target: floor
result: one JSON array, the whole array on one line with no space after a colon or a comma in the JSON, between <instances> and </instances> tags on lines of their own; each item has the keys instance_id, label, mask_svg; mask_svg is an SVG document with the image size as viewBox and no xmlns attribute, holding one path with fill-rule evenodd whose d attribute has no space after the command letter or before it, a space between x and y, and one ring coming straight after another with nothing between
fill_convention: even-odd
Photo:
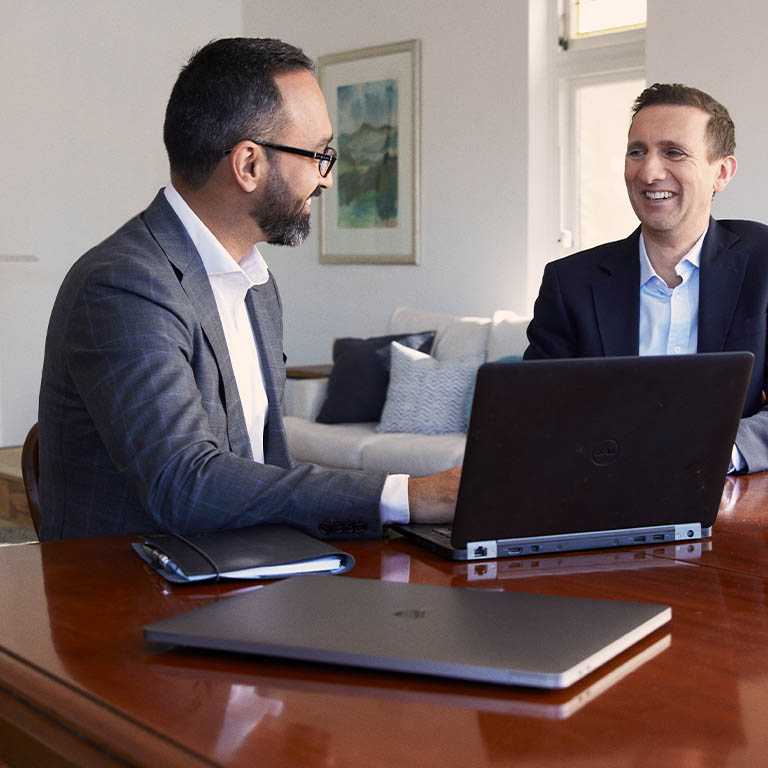
<instances>
[{"instance_id":1,"label":"floor","mask_svg":"<svg viewBox=\"0 0 768 768\"><path fill-rule=\"evenodd\" d=\"M35 532L29 514L23 483L21 469L21 447L0 448L0 544L18 543L37 540Z\"/></svg>"}]
</instances>

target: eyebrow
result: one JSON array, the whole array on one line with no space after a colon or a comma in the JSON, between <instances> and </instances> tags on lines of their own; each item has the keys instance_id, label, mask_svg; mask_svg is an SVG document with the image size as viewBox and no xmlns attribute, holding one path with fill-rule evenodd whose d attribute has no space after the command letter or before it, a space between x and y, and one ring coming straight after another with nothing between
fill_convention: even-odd
<instances>
[{"instance_id":1,"label":"eyebrow","mask_svg":"<svg viewBox=\"0 0 768 768\"><path fill-rule=\"evenodd\" d=\"M666 139L655 143L655 145L665 149L673 147L678 148L690 153L690 148L686 146L683 142ZM644 141L636 140L627 144L627 149L640 148L646 148L647 145Z\"/></svg>"},{"instance_id":2,"label":"eyebrow","mask_svg":"<svg viewBox=\"0 0 768 768\"><path fill-rule=\"evenodd\" d=\"M665 148L674 147L689 151L691 150L684 142L672 140L663 140L656 143L659 144L658 145Z\"/></svg>"}]
</instances>

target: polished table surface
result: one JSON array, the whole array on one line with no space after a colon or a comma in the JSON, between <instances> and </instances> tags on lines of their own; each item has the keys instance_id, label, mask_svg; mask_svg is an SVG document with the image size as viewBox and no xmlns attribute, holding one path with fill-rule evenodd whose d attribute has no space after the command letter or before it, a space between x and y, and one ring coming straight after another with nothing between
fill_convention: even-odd
<instances>
[{"instance_id":1,"label":"polished table surface","mask_svg":"<svg viewBox=\"0 0 768 768\"><path fill-rule=\"evenodd\" d=\"M260 586L257 582L203 586L171 586L145 566L129 547L130 536L0 547L0 758L10 765L317 766L580 766L752 766L768 764L768 473L728 480L712 538L703 542L473 563L450 563L399 539L340 544L358 560L352 576L466 587L667 603L673 607L672 622L571 688L553 692L175 649L142 641L142 626L150 622Z\"/></svg>"}]
</instances>

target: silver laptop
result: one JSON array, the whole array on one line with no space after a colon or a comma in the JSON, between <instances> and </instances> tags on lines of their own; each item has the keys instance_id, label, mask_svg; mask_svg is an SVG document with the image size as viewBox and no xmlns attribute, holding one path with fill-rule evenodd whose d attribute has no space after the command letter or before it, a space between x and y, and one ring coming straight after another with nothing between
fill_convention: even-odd
<instances>
[{"instance_id":1,"label":"silver laptop","mask_svg":"<svg viewBox=\"0 0 768 768\"><path fill-rule=\"evenodd\" d=\"M565 689L670 620L671 608L659 605L401 583L325 575L298 576L144 626L146 641L398 672L422 674L491 683Z\"/></svg>"},{"instance_id":2,"label":"silver laptop","mask_svg":"<svg viewBox=\"0 0 768 768\"><path fill-rule=\"evenodd\" d=\"M311 674L291 663L291 670L281 669L281 663L238 665L222 665L215 653L208 658L199 653L193 655L176 653L172 647L167 651L151 655L147 660L149 668L166 676L227 686L240 685L258 689L297 691L317 697L363 697L369 700L447 709L455 708L480 714L491 713L551 720L564 720L574 715L604 693L671 647L671 633L666 629L656 631L621 654L619 658L566 689L552 690L542 697L540 689L530 688L491 687L487 685L458 685L451 688L433 685L427 676L422 681L408 680L409 684L392 686L390 675L359 675L355 669L350 669L348 674L341 674L337 665L315 670Z\"/></svg>"},{"instance_id":3,"label":"silver laptop","mask_svg":"<svg viewBox=\"0 0 768 768\"><path fill-rule=\"evenodd\" d=\"M674 356L592 358L488 363L478 371L454 522L453 526L399 525L392 528L420 544L451 559L470 560L694 540L710 536L718 509L754 359L747 351Z\"/></svg>"}]
</instances>

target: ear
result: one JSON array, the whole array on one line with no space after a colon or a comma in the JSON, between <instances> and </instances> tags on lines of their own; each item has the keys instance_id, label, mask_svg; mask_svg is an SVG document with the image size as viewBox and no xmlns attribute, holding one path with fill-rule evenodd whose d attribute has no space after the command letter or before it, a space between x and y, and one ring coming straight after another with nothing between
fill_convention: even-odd
<instances>
[{"instance_id":1,"label":"ear","mask_svg":"<svg viewBox=\"0 0 768 768\"><path fill-rule=\"evenodd\" d=\"M713 191L716 193L722 191L732 179L735 174L737 167L737 159L733 156L727 156L716 161L717 169L717 174L714 181Z\"/></svg>"},{"instance_id":2,"label":"ear","mask_svg":"<svg viewBox=\"0 0 768 768\"><path fill-rule=\"evenodd\" d=\"M236 144L228 155L229 167L233 177L243 191L249 193L254 191L259 185L266 172L266 156L263 147L246 140Z\"/></svg>"}]
</instances>

